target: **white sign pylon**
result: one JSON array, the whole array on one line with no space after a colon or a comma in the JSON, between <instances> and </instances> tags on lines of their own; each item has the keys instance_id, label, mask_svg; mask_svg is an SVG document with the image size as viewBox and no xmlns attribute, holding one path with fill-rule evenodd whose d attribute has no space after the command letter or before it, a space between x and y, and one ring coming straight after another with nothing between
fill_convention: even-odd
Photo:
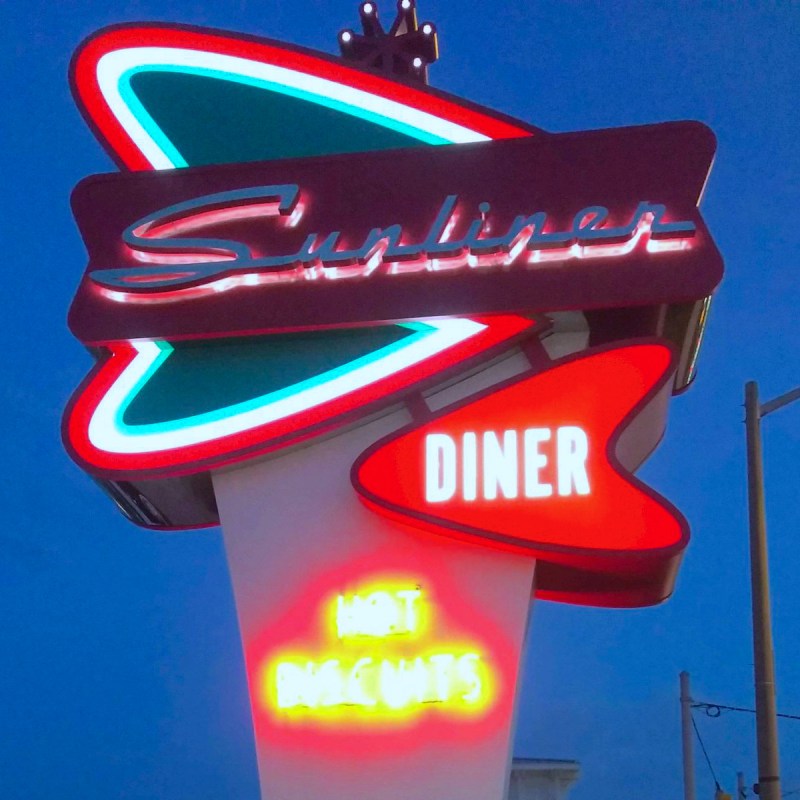
<instances>
[{"instance_id":1,"label":"white sign pylon","mask_svg":"<svg viewBox=\"0 0 800 800\"><path fill-rule=\"evenodd\" d=\"M262 799L271 800L411 800L500 800L505 794L510 767L518 678L531 605L535 560L405 528L367 510L350 484L350 466L366 447L411 420L403 409L365 425L273 458L213 475L248 671ZM348 618L349 631L336 623L338 609L360 608L361 620Z\"/></svg>"}]
</instances>

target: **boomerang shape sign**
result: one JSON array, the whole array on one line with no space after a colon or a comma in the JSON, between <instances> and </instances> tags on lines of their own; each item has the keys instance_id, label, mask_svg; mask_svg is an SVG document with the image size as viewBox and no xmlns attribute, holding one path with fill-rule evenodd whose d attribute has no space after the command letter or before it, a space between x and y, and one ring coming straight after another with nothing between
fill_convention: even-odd
<instances>
[{"instance_id":1,"label":"boomerang shape sign","mask_svg":"<svg viewBox=\"0 0 800 800\"><path fill-rule=\"evenodd\" d=\"M517 377L479 397L457 404L370 447L355 463L350 477L366 506L395 520L441 534L525 552L552 563L580 564L594 573L613 569L619 574L644 567L665 586L688 536L686 523L677 510L630 474L656 443L664 427L644 431L635 420L657 406L675 368L672 348L653 340L596 350L563 360L544 372Z\"/></svg>"}]
</instances>

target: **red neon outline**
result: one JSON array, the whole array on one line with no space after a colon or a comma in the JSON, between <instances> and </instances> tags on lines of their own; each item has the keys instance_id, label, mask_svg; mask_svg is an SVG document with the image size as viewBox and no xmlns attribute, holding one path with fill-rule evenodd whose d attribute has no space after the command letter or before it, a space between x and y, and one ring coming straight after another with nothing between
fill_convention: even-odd
<instances>
[{"instance_id":1,"label":"red neon outline","mask_svg":"<svg viewBox=\"0 0 800 800\"><path fill-rule=\"evenodd\" d=\"M88 439L89 422L104 395L136 356L136 351L128 341L110 344L111 356L99 362L73 396L64 417L63 438L72 457L90 473L113 479L187 475L230 464L296 443L356 420L397 401L398 396L420 390L423 386L438 383L476 357L488 358L497 350L510 347L519 338L543 331L545 322L514 315L470 318L488 326L484 331L414 366L403 369L372 384L282 420L264 424L248 430L188 446L142 454L118 454L98 449Z\"/></svg>"},{"instance_id":2,"label":"red neon outline","mask_svg":"<svg viewBox=\"0 0 800 800\"><path fill-rule=\"evenodd\" d=\"M418 365L409 375L408 370L352 394L364 400L359 403L350 398L340 398L305 414L294 424L283 421L185 448L142 455L110 454L96 448L88 441L88 423L101 398L135 356L135 351L126 342L110 343L108 357L103 359L75 392L64 417L63 438L73 458L89 472L112 478L191 474L270 451L348 422L358 409L362 415L380 403L390 403L399 392L409 391L411 386L441 378L455 366L493 350L534 329L540 332L542 323L512 315L492 318L489 330ZM262 38L195 27L163 24L121 24L102 29L87 39L77 50L70 65L70 80L75 100L88 125L121 169L152 170L151 165L125 131L102 96L97 81L97 63L107 53L124 48L142 46L179 47L251 59L282 66L338 82L398 102L477 131L490 138L510 138L533 135L538 129L441 92L404 84L375 73L342 64L339 60L301 48Z\"/></svg>"},{"instance_id":3,"label":"red neon outline","mask_svg":"<svg viewBox=\"0 0 800 800\"><path fill-rule=\"evenodd\" d=\"M538 129L445 93L400 82L372 72L352 67L317 52L267 39L189 26L144 24L138 25L123 24L102 29L87 39L76 51L70 66L70 80L75 100L87 122L110 155L121 168L136 171L153 169L120 124L103 98L97 82L97 63L106 53L125 48L151 46L186 48L223 55L236 56L284 67L327 79L430 113L444 120L465 126L492 139L512 138L533 135Z\"/></svg>"},{"instance_id":4,"label":"red neon outline","mask_svg":"<svg viewBox=\"0 0 800 800\"><path fill-rule=\"evenodd\" d=\"M464 541L471 541L495 548L542 558L548 562L600 572L611 570L621 576L637 576L647 564L656 571L643 591L656 596L650 600L656 602L666 596L661 588L670 584L673 562L685 548L689 539L688 524L679 511L668 501L630 473L618 460L615 450L620 437L635 418L673 377L677 363L676 350L672 344L660 339L647 338L593 348L552 362L545 370L532 370L454 404L391 434L366 449L355 462L351 470L351 482L363 503L371 510L403 525ZM674 521L675 539L655 547L640 546L625 549L597 548L551 543L494 533L486 528L474 527L397 503L376 493L366 485L371 481L362 480L362 471L373 455L409 434L427 426L436 419L445 417L497 392L569 364L610 352L656 346L666 352L668 362L647 391L618 423L611 433L606 444L605 458L611 470L661 508ZM621 587L620 595L625 595L625 588Z\"/></svg>"}]
</instances>

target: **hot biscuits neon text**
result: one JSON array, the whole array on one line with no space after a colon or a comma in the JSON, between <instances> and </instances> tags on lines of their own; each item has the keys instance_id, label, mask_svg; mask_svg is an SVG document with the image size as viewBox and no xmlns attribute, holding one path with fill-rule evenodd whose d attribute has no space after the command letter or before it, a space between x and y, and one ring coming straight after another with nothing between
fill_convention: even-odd
<instances>
[{"instance_id":1,"label":"hot biscuits neon text","mask_svg":"<svg viewBox=\"0 0 800 800\"><path fill-rule=\"evenodd\" d=\"M419 584L378 582L351 593L341 593L323 603L321 610L330 640L319 649L311 647L285 650L266 660L261 669L261 696L266 705L281 714L322 715L346 708L381 717L421 712L425 707L476 715L485 709L493 696L494 677L491 662L475 643L436 634L441 625L435 604L427 591Z\"/></svg>"}]
</instances>

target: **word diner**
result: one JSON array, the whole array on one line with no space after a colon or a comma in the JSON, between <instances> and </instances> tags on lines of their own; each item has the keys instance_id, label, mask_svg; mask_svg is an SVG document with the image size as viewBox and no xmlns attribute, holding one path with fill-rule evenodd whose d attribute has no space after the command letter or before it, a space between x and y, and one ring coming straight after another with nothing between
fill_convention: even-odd
<instances>
[{"instance_id":1,"label":"word diner","mask_svg":"<svg viewBox=\"0 0 800 800\"><path fill-rule=\"evenodd\" d=\"M426 435L424 446L425 498L428 503L441 503L457 498L466 501L516 500L521 494L527 499L550 498L556 491L559 496L588 495L591 489L587 466L589 454L589 440L585 430L576 426L555 427L531 427L523 430L485 431L481 433L468 431L460 435L433 433Z\"/></svg>"}]
</instances>

